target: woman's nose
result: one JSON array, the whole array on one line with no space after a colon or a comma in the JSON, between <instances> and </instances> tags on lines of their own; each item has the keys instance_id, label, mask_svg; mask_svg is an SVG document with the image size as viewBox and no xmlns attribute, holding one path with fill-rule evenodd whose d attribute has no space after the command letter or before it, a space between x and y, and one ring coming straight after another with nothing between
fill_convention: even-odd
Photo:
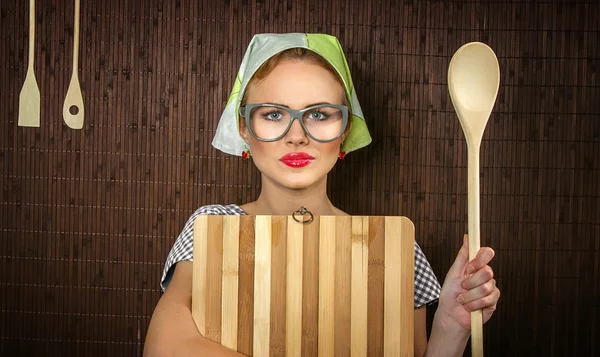
<instances>
[{"instance_id":1,"label":"woman's nose","mask_svg":"<svg viewBox=\"0 0 600 357\"><path fill-rule=\"evenodd\" d=\"M298 118L298 120L293 120L292 125L289 130L285 137L286 143L295 144L305 144L308 142L308 138L301 125Z\"/></svg>"}]
</instances>

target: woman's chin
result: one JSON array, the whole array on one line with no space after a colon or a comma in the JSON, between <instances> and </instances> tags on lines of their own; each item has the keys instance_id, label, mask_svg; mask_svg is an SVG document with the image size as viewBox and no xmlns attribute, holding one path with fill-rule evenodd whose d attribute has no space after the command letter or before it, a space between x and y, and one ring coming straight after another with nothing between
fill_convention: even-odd
<instances>
[{"instance_id":1,"label":"woman's chin","mask_svg":"<svg viewBox=\"0 0 600 357\"><path fill-rule=\"evenodd\" d=\"M302 190L317 186L324 181L326 182L327 172L323 167L310 167L310 166L299 168L290 168L278 165L275 167L267 167L265 171L261 171L266 179L276 185L286 189L295 190Z\"/></svg>"},{"instance_id":2,"label":"woman's chin","mask_svg":"<svg viewBox=\"0 0 600 357\"><path fill-rule=\"evenodd\" d=\"M306 172L301 173L296 173L282 174L279 178L278 183L282 186L288 189L295 190L301 190L309 188L316 185L320 180L316 178L314 173Z\"/></svg>"},{"instance_id":3,"label":"woman's chin","mask_svg":"<svg viewBox=\"0 0 600 357\"><path fill-rule=\"evenodd\" d=\"M313 185L316 182L313 180L309 180L305 178L304 179L300 178L296 178L298 179L284 179L280 181L281 185L288 189L297 190L302 190L307 188Z\"/></svg>"}]
</instances>

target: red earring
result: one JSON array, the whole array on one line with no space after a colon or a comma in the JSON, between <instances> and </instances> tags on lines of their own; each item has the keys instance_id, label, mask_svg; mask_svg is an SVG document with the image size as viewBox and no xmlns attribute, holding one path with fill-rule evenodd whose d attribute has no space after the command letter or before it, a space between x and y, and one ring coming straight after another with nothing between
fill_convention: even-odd
<instances>
[{"instance_id":1,"label":"red earring","mask_svg":"<svg viewBox=\"0 0 600 357\"><path fill-rule=\"evenodd\" d=\"M340 150L338 155L340 160L343 160L345 158L346 154L346 152Z\"/></svg>"},{"instance_id":2,"label":"red earring","mask_svg":"<svg viewBox=\"0 0 600 357\"><path fill-rule=\"evenodd\" d=\"M250 153L249 149L247 149L242 152L242 158L245 159L249 159L251 157L251 153Z\"/></svg>"}]
</instances>

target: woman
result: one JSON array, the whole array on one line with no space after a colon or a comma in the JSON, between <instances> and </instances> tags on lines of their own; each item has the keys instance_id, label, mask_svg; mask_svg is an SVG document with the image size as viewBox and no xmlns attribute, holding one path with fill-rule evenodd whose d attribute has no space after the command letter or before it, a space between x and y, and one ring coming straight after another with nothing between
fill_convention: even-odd
<instances>
[{"instance_id":1,"label":"woman","mask_svg":"<svg viewBox=\"0 0 600 357\"><path fill-rule=\"evenodd\" d=\"M290 215L301 206L307 207L315 215L347 215L331 204L326 192L328 174L338 159L350 152L368 145L371 141L342 49L335 37L318 34L265 34L255 36L245 55L231 95L218 127L213 146L227 153L251 158L261 173L261 192L257 200L243 205L214 205L201 207L189 219L168 257L161 284L165 292L158 303L149 327L145 348L145 356L237 356L241 355L201 337L191 317L191 307L193 220L200 214L235 215ZM488 264L495 253L489 248L482 248L474 260L468 263L468 249L465 242L448 273L440 293L439 284L419 247L415 244L415 356L461 356L469 337L470 311L484 309L484 323L491 317L499 297L492 271ZM439 303L428 343L425 329L426 305L439 298Z\"/></svg>"}]
</instances>

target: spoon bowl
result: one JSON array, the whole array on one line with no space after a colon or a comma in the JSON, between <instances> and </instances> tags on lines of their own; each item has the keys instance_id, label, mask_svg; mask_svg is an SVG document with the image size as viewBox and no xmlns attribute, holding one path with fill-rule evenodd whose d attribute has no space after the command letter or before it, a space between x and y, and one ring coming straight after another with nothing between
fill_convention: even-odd
<instances>
[{"instance_id":1,"label":"spoon bowl","mask_svg":"<svg viewBox=\"0 0 600 357\"><path fill-rule=\"evenodd\" d=\"M497 97L500 75L497 57L490 47L480 42L471 42L460 47L453 56L449 66L448 77L449 90L452 102L466 136L474 139L481 138Z\"/></svg>"}]
</instances>

